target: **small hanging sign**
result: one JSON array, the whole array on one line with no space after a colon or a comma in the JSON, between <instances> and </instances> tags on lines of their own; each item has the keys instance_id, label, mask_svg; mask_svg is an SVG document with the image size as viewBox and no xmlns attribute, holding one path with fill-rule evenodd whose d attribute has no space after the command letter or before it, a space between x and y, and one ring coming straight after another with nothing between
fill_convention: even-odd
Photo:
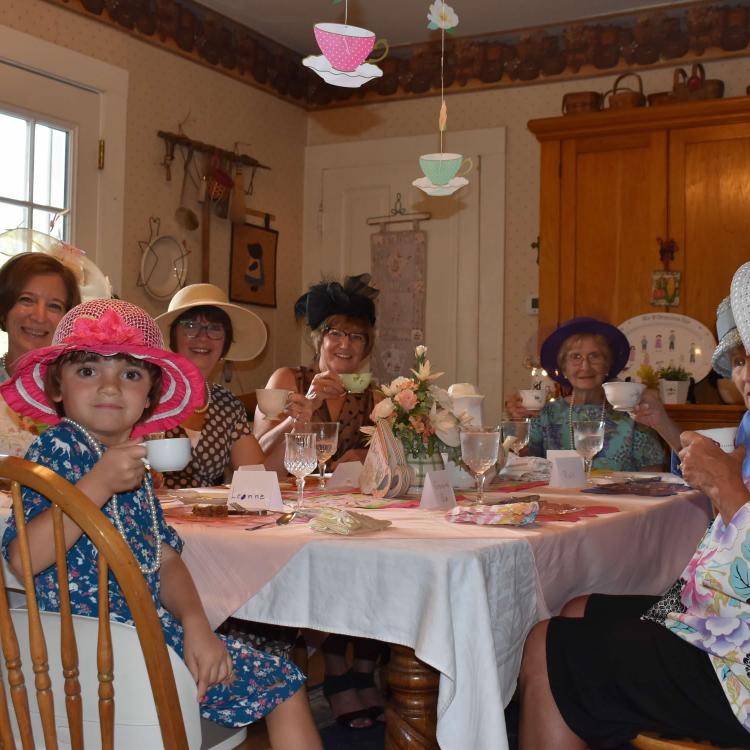
<instances>
[{"instance_id":1,"label":"small hanging sign","mask_svg":"<svg viewBox=\"0 0 750 750\"><path fill-rule=\"evenodd\" d=\"M671 307L680 305L681 279L681 271L670 271L670 264L674 259L677 249L675 241L671 239L667 240L657 238L660 260L664 269L652 272L650 303L655 306Z\"/></svg>"}]
</instances>

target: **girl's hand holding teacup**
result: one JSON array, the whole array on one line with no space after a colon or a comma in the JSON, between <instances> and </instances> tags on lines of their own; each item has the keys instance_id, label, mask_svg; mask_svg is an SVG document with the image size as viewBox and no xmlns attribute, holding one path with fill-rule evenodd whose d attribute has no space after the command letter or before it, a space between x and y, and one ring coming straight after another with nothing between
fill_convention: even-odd
<instances>
[{"instance_id":1,"label":"girl's hand holding teacup","mask_svg":"<svg viewBox=\"0 0 750 750\"><path fill-rule=\"evenodd\" d=\"M141 440L129 440L121 444L109 447L89 473L108 493L108 497L116 493L131 491L140 485L143 480L146 468L143 460L146 456L146 449Z\"/></svg>"}]
</instances>

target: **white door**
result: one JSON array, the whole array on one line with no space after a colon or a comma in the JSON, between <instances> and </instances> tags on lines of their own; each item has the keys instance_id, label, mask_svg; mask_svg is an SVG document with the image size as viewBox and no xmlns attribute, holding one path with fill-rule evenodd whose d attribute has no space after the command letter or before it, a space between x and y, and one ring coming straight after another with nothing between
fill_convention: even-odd
<instances>
[{"instance_id":1,"label":"white door","mask_svg":"<svg viewBox=\"0 0 750 750\"><path fill-rule=\"evenodd\" d=\"M48 218L51 212L37 209L33 221L22 204L32 199L34 204L69 209L69 214L65 216L66 230L62 236L68 241L86 251L96 263L98 213L100 181L97 163L100 115L100 97L95 92L5 63L0 62L0 113L11 116L3 121L19 136L17 145L7 139L0 149L13 151L5 154L6 173L2 181L5 189L0 191L4 221L0 231L14 228L20 224L49 233ZM21 127L30 124L28 149L41 128L53 143L50 149L43 148L39 138L33 151L37 158L35 163L23 151ZM45 151L62 150L64 177L43 175ZM50 172L56 172L58 159L50 158ZM65 190L55 189L62 182ZM29 180L29 164L32 168Z\"/></svg>"},{"instance_id":2,"label":"white door","mask_svg":"<svg viewBox=\"0 0 750 750\"><path fill-rule=\"evenodd\" d=\"M450 133L450 150L472 157L474 168L469 175L469 185L450 197L430 198L410 184L420 174L418 154L434 151L435 137L431 136L309 147L306 154L305 225L304 229L303 282L305 286L326 274L337 277L370 271L370 239L380 228L366 224L368 217L389 215L399 193L406 212L431 212L432 218L419 226L427 235L427 284L425 341L434 370L446 372L440 383L444 387L454 382L472 382L485 394L484 420L498 420L501 414L504 212L504 129ZM388 225L391 231L413 228L411 222Z\"/></svg>"}]
</instances>

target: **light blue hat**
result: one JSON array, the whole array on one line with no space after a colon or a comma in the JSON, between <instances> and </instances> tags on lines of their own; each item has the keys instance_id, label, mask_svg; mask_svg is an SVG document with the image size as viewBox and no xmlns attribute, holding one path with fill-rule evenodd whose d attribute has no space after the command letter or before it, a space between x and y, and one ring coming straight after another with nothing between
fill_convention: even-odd
<instances>
[{"instance_id":1,"label":"light blue hat","mask_svg":"<svg viewBox=\"0 0 750 750\"><path fill-rule=\"evenodd\" d=\"M741 345L742 341L735 322L729 297L725 297L719 304L716 315L716 329L719 342L712 356L712 365L714 370L725 378L731 377L732 366L731 368L730 354L736 347Z\"/></svg>"}]
</instances>

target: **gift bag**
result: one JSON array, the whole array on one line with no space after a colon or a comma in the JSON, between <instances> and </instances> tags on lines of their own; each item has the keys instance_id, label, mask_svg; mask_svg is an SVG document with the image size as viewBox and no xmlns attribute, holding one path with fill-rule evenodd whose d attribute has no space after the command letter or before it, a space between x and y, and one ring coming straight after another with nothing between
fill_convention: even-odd
<instances>
[{"instance_id":1,"label":"gift bag","mask_svg":"<svg viewBox=\"0 0 750 750\"><path fill-rule=\"evenodd\" d=\"M379 498L386 497L397 497L406 494L411 482L411 471L406 462L403 446L395 437L387 420L379 419L374 431L360 480L360 488L363 493Z\"/></svg>"}]
</instances>

